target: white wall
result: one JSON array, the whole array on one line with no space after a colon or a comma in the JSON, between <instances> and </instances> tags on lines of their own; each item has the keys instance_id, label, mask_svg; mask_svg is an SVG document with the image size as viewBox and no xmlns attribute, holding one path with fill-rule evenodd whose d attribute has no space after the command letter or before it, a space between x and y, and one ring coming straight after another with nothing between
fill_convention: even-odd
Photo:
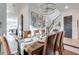
<instances>
[{"instance_id":1,"label":"white wall","mask_svg":"<svg viewBox=\"0 0 79 59\"><path fill-rule=\"evenodd\" d=\"M30 15L29 17L30 12L29 8L29 4L26 4L20 11L20 13L18 15L19 24L19 28L20 28L21 22L21 14L23 14L23 30L25 31L29 30L31 20L30 22Z\"/></svg>"},{"instance_id":2,"label":"white wall","mask_svg":"<svg viewBox=\"0 0 79 59\"><path fill-rule=\"evenodd\" d=\"M0 35L7 33L6 32L6 4L4 3L0 3L0 21L2 24L0 26Z\"/></svg>"},{"instance_id":3,"label":"white wall","mask_svg":"<svg viewBox=\"0 0 79 59\"><path fill-rule=\"evenodd\" d=\"M17 29L18 27L18 22L17 17L11 18L8 17L7 20L7 29Z\"/></svg>"},{"instance_id":4,"label":"white wall","mask_svg":"<svg viewBox=\"0 0 79 59\"><path fill-rule=\"evenodd\" d=\"M64 20L64 16L68 16L72 15L72 39L77 39L78 37L77 33L78 35L77 30L77 20L79 19L78 14L79 16L79 11L75 9L71 9L73 10L69 10L65 11L62 13L63 17L63 22Z\"/></svg>"}]
</instances>

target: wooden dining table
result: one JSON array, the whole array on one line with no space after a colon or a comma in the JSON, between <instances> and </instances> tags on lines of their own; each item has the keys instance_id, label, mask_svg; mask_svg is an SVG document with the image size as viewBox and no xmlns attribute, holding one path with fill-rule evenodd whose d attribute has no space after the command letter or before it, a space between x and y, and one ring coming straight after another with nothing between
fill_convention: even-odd
<instances>
[{"instance_id":1,"label":"wooden dining table","mask_svg":"<svg viewBox=\"0 0 79 59\"><path fill-rule=\"evenodd\" d=\"M40 42L38 41L32 44L27 45L24 47L24 51L28 53L28 55L42 55L44 44L44 42Z\"/></svg>"}]
</instances>

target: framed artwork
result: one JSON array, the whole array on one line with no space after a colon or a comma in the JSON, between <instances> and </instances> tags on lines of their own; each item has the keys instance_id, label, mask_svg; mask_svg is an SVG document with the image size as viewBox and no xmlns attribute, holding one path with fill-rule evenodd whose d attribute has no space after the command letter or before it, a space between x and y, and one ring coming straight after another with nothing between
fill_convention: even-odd
<instances>
[{"instance_id":1,"label":"framed artwork","mask_svg":"<svg viewBox=\"0 0 79 59\"><path fill-rule=\"evenodd\" d=\"M43 16L38 14L34 12L31 12L32 22L32 26L37 27L45 27L45 21L43 20Z\"/></svg>"}]
</instances>

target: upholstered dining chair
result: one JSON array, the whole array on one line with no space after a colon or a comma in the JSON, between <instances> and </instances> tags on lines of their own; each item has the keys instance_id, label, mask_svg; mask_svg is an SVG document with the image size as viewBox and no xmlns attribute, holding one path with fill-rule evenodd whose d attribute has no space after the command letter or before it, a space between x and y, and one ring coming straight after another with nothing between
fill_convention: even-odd
<instances>
[{"instance_id":1,"label":"upholstered dining chair","mask_svg":"<svg viewBox=\"0 0 79 59\"><path fill-rule=\"evenodd\" d=\"M3 54L6 55L10 55L10 51L9 46L5 37L1 36L0 37L0 43L2 44L3 50Z\"/></svg>"},{"instance_id":2,"label":"upholstered dining chair","mask_svg":"<svg viewBox=\"0 0 79 59\"><path fill-rule=\"evenodd\" d=\"M55 44L55 48L54 51L56 55L57 54L62 55L64 48L63 42L64 32L62 31L63 32L59 32L58 31L56 40ZM56 53L56 52L57 52L58 53Z\"/></svg>"},{"instance_id":3,"label":"upholstered dining chair","mask_svg":"<svg viewBox=\"0 0 79 59\"><path fill-rule=\"evenodd\" d=\"M31 31L24 31L23 34L23 38L28 38L29 36L30 34L31 36Z\"/></svg>"},{"instance_id":4,"label":"upholstered dining chair","mask_svg":"<svg viewBox=\"0 0 79 59\"><path fill-rule=\"evenodd\" d=\"M40 34L39 30L34 30L34 35L36 35Z\"/></svg>"},{"instance_id":5,"label":"upholstered dining chair","mask_svg":"<svg viewBox=\"0 0 79 59\"><path fill-rule=\"evenodd\" d=\"M54 51L55 45L57 34L51 34L53 35L49 35L46 40L44 45L43 54L44 55L50 55L51 53L51 55L56 53Z\"/></svg>"}]
</instances>

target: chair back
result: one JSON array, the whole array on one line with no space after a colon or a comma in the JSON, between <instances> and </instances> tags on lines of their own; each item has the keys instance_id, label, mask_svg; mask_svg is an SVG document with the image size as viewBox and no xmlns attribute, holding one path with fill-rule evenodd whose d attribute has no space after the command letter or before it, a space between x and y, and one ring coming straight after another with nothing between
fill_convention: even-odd
<instances>
[{"instance_id":1,"label":"chair back","mask_svg":"<svg viewBox=\"0 0 79 59\"><path fill-rule=\"evenodd\" d=\"M11 53L10 50L8 43L5 37L1 36L0 37L0 43L2 44L3 50L2 50L4 55L9 55Z\"/></svg>"},{"instance_id":2,"label":"chair back","mask_svg":"<svg viewBox=\"0 0 79 59\"><path fill-rule=\"evenodd\" d=\"M44 45L43 54L45 55L52 54L56 54L56 50L59 54L62 54L64 48L63 41L64 36L64 32L62 31L63 32L59 32L55 34L49 35L46 40Z\"/></svg>"},{"instance_id":3,"label":"chair back","mask_svg":"<svg viewBox=\"0 0 79 59\"><path fill-rule=\"evenodd\" d=\"M28 38L28 35L31 34L31 31L24 31L23 34L23 38Z\"/></svg>"},{"instance_id":4,"label":"chair back","mask_svg":"<svg viewBox=\"0 0 79 59\"><path fill-rule=\"evenodd\" d=\"M57 34L51 34L53 35L49 35L46 40L45 43L43 53L44 55L53 54L54 50L55 43Z\"/></svg>"},{"instance_id":5,"label":"chair back","mask_svg":"<svg viewBox=\"0 0 79 59\"><path fill-rule=\"evenodd\" d=\"M57 34L57 38L56 39L54 52L56 54L57 51L59 54L62 54L62 50L64 49L61 49L65 46L63 46L63 42L64 32L62 31L63 32L58 32Z\"/></svg>"},{"instance_id":6,"label":"chair back","mask_svg":"<svg viewBox=\"0 0 79 59\"><path fill-rule=\"evenodd\" d=\"M34 30L34 35L39 35L40 34L39 30Z\"/></svg>"},{"instance_id":7,"label":"chair back","mask_svg":"<svg viewBox=\"0 0 79 59\"><path fill-rule=\"evenodd\" d=\"M58 54L63 54L64 48L63 42L64 36L64 32L61 33L61 37L60 40L61 38L60 43L60 45L59 48L60 46L59 51L60 53Z\"/></svg>"}]
</instances>

